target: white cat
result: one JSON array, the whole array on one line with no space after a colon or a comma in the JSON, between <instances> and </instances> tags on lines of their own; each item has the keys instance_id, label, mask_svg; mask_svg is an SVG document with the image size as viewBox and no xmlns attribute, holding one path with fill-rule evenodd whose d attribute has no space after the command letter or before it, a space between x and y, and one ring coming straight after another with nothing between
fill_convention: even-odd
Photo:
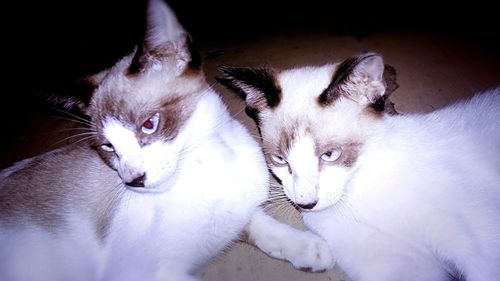
<instances>
[{"instance_id":1,"label":"white cat","mask_svg":"<svg viewBox=\"0 0 500 281\"><path fill-rule=\"evenodd\" d=\"M90 118L91 142L71 145L22 161L0 172L0 280L86 280L197 280L196 270L227 247L246 229L251 242L273 257L287 259L297 268L307 267L315 271L331 268L333 261L326 242L310 231L300 231L277 221L264 213L260 206L268 197L269 178L266 164L258 144L241 124L231 117L221 99L207 84L201 68L188 49L188 36L169 7L159 0L152 0L148 5L148 20L145 41L134 52L120 60L109 69L93 77L96 87L89 104L69 99L66 107L79 106Z\"/></svg>"},{"instance_id":2,"label":"white cat","mask_svg":"<svg viewBox=\"0 0 500 281\"><path fill-rule=\"evenodd\" d=\"M368 53L334 64L285 70L220 67L225 76L221 81L246 99L247 110L257 123L262 136L263 149L268 164L274 174L281 182L288 198L301 208L305 225L326 239L337 262L354 281L443 281L453 277L473 281L499 281L500 274L500 89L494 89L470 99L427 114L394 115L386 112L386 84L383 77L384 65L380 55Z\"/></svg>"}]
</instances>

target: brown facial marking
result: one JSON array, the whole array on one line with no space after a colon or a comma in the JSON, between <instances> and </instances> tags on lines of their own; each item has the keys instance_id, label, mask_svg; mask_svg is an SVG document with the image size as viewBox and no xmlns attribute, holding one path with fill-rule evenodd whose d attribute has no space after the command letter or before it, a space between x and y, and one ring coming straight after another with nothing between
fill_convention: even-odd
<instances>
[{"instance_id":1,"label":"brown facial marking","mask_svg":"<svg viewBox=\"0 0 500 281\"><path fill-rule=\"evenodd\" d=\"M160 121L158 134L159 134L164 138L168 140L174 139L177 135L179 131L186 122L192 113L194 109L193 102L194 97L178 97L171 99L169 99L163 103L160 115L161 120ZM154 134L150 136L154 136Z\"/></svg>"},{"instance_id":2,"label":"brown facial marking","mask_svg":"<svg viewBox=\"0 0 500 281\"><path fill-rule=\"evenodd\" d=\"M359 152L363 144L356 142L348 142L341 144L333 143L325 145L316 145L317 149L316 151L318 156L319 162L319 167L321 171L325 166L336 165L340 165L346 167L353 167L357 160ZM330 162L326 162L321 160L321 155L326 152L335 148L339 146L342 150L340 157L336 161Z\"/></svg>"}]
</instances>

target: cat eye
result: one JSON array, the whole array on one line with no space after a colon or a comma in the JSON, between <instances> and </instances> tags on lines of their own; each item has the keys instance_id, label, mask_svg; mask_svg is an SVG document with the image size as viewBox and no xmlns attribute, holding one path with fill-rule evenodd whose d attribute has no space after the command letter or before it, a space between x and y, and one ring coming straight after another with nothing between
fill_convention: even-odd
<instances>
[{"instance_id":1,"label":"cat eye","mask_svg":"<svg viewBox=\"0 0 500 281\"><path fill-rule=\"evenodd\" d=\"M151 134L155 132L157 130L160 116L159 113L156 113L156 114L152 116L147 120L144 122L141 129L143 133L147 134Z\"/></svg>"},{"instance_id":2,"label":"cat eye","mask_svg":"<svg viewBox=\"0 0 500 281\"><path fill-rule=\"evenodd\" d=\"M279 165L287 165L287 162L284 158L284 157L276 155L271 155L271 159L274 164Z\"/></svg>"},{"instance_id":3,"label":"cat eye","mask_svg":"<svg viewBox=\"0 0 500 281\"><path fill-rule=\"evenodd\" d=\"M100 148L105 151L108 152L114 152L114 148L112 144L108 143L100 145Z\"/></svg>"},{"instance_id":4,"label":"cat eye","mask_svg":"<svg viewBox=\"0 0 500 281\"><path fill-rule=\"evenodd\" d=\"M337 160L338 160L342 153L342 149L339 147L338 147L324 153L320 156L321 160L325 161L326 162L333 162Z\"/></svg>"}]
</instances>

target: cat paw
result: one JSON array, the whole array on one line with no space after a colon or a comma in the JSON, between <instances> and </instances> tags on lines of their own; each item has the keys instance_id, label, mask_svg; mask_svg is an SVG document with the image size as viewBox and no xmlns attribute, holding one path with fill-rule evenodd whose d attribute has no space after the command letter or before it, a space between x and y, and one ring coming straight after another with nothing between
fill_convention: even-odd
<instances>
[{"instance_id":1,"label":"cat paw","mask_svg":"<svg viewBox=\"0 0 500 281\"><path fill-rule=\"evenodd\" d=\"M335 264L335 261L326 241L310 231L304 231L283 239L280 248L268 253L270 256L281 259L284 259L288 261L296 268L303 271L314 272L321 272L329 270L333 268Z\"/></svg>"},{"instance_id":2,"label":"cat paw","mask_svg":"<svg viewBox=\"0 0 500 281\"><path fill-rule=\"evenodd\" d=\"M253 214L250 224L246 228L248 242L254 245L267 254L272 257L289 261L297 269L315 272L330 270L334 267L335 261L328 245L321 237L310 231L306 230L300 230L282 222L278 221L261 210Z\"/></svg>"}]
</instances>

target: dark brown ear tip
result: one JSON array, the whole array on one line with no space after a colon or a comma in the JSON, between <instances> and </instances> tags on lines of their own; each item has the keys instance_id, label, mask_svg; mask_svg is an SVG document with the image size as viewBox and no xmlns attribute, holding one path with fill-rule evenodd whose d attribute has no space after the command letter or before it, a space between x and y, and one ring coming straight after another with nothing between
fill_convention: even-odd
<instances>
[{"instance_id":1,"label":"dark brown ear tip","mask_svg":"<svg viewBox=\"0 0 500 281\"><path fill-rule=\"evenodd\" d=\"M386 87L385 94L387 97L391 95L398 87L399 89L399 85L397 82L397 74L396 70L392 65L386 64L384 66L384 70L383 77L386 84Z\"/></svg>"},{"instance_id":2,"label":"dark brown ear tip","mask_svg":"<svg viewBox=\"0 0 500 281\"><path fill-rule=\"evenodd\" d=\"M399 111L398 113L395 108L395 104L391 101L387 100L385 105L385 109L386 113L388 113L390 115L399 115Z\"/></svg>"},{"instance_id":3,"label":"dark brown ear tip","mask_svg":"<svg viewBox=\"0 0 500 281\"><path fill-rule=\"evenodd\" d=\"M235 78L249 71L251 69L247 67L232 66L224 65L218 65L216 68L226 76L226 77L231 78Z\"/></svg>"},{"instance_id":4,"label":"dark brown ear tip","mask_svg":"<svg viewBox=\"0 0 500 281\"><path fill-rule=\"evenodd\" d=\"M230 86L232 86L232 82L230 78L224 77L215 77L215 80L219 83L227 87Z\"/></svg>"},{"instance_id":5,"label":"dark brown ear tip","mask_svg":"<svg viewBox=\"0 0 500 281\"><path fill-rule=\"evenodd\" d=\"M233 67L230 66L224 65L216 65L216 68L220 71L225 72Z\"/></svg>"},{"instance_id":6,"label":"dark brown ear tip","mask_svg":"<svg viewBox=\"0 0 500 281\"><path fill-rule=\"evenodd\" d=\"M246 97L246 93L234 84L233 80L231 78L227 77L215 77L215 80L219 83L224 86L232 92L233 92L238 95L238 97L245 101Z\"/></svg>"}]
</instances>

